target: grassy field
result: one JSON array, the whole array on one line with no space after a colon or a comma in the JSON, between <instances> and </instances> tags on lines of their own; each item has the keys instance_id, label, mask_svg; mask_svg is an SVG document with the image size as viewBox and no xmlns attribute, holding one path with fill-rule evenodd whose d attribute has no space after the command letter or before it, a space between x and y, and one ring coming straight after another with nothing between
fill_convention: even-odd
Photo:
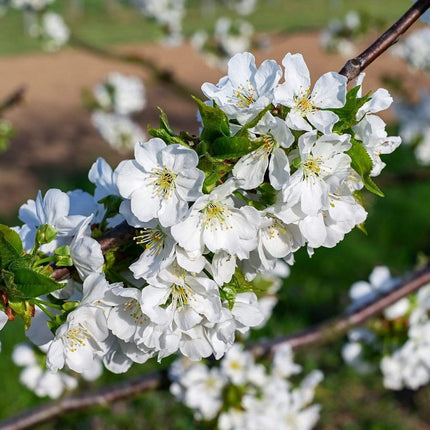
<instances>
[{"instance_id":1,"label":"grassy field","mask_svg":"<svg viewBox=\"0 0 430 430\"><path fill-rule=\"evenodd\" d=\"M291 32L319 28L326 25L329 19L333 17L342 17L347 11L354 9L367 12L373 16L386 20L390 22L399 17L409 6L408 2L404 0L391 0L389 9L383 0L360 0L359 2L351 0L267 0L259 2L261 6L248 18L258 31L272 32ZM58 0L52 8L62 13L71 29L73 34L89 42L101 45L105 45L144 42L156 39L161 35L160 29L153 23L142 18L139 12L120 2L99 0L77 1L70 1ZM21 13L11 9L0 21L0 56L39 50L41 44L36 40L32 39L24 33ZM213 14L201 8L198 0L190 0L190 7L184 21L184 28L185 34L191 34L198 29L212 27L215 19L220 16L225 16L231 13L222 6L216 7ZM72 6L78 3L79 9Z\"/></svg>"},{"instance_id":2,"label":"grassy field","mask_svg":"<svg viewBox=\"0 0 430 430\"><path fill-rule=\"evenodd\" d=\"M318 249L311 260L303 250L297 254L296 263L279 296L280 300L268 325L263 329L253 334L253 338L286 334L319 322L342 311L348 303L347 292L353 282L367 279L374 266L380 264L388 265L396 276L414 267L419 253L430 254L430 184L424 181L416 183L394 181L381 185L387 197L367 196L366 205L369 215L366 225L367 235L356 229L334 249ZM303 349L296 357L308 370L317 367L324 371L325 379L317 394L317 402L322 403L322 418L318 429L371 430L389 430L428 429L430 421L429 403L430 389L425 388L415 392L404 391L395 393L383 389L380 377L360 377L342 365L340 354L343 338L333 344ZM68 416L40 427L47 430L62 429L191 430L202 428L194 422L190 412L177 404L168 393L148 393L133 400ZM341 16L352 7L391 21L411 4L405 0L392 0L387 9L387 2L380 0L343 1L337 0L269 0L261 2L259 10L250 17L257 30L272 32L285 32L313 29L323 26L331 16ZM88 0L83 2L84 13L70 9L69 3L58 1L58 7L66 11L65 15L75 33L90 42L99 44L130 43L152 40L161 34L156 26L143 20L135 11L125 6L99 0ZM20 369L14 366L10 358L12 345L24 338L18 322L7 326L0 333L3 348L0 357L0 370L2 389L0 397L0 419L13 415L26 408L44 401L22 387L18 381ZM0 54L19 54L40 49L38 43L22 34L21 17L13 10L0 20ZM411 150L401 147L394 155L384 157L388 165L381 177L412 171L416 166ZM185 29L188 34L202 26L210 26L215 17L203 17L200 9L194 4L185 21ZM121 380L124 376L107 374L93 385L85 384L81 388L86 389ZM133 367L128 376L139 375L158 367L152 360L148 364ZM65 190L90 186L83 177L60 185Z\"/></svg>"}]
</instances>

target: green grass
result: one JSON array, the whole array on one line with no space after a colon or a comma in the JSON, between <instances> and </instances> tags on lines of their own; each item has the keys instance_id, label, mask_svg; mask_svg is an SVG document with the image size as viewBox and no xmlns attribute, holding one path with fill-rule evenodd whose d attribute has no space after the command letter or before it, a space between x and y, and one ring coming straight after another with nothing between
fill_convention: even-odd
<instances>
[{"instance_id":1,"label":"green grass","mask_svg":"<svg viewBox=\"0 0 430 430\"><path fill-rule=\"evenodd\" d=\"M291 32L319 28L325 26L331 17L342 17L349 10L354 9L365 11L373 16L390 22L398 18L410 5L404 0L391 0L389 9L382 0L363 0L359 2L350 0L262 0L257 10L247 18L255 27L257 31L272 32ZM158 39L161 34L160 28L154 23L144 19L138 11L124 4L114 1L93 0L81 1L82 7L79 11L70 7L71 3L63 0L57 0L54 9L62 13L73 33L88 42L99 45L106 45L145 42ZM24 33L21 13L11 9L0 21L0 55L7 55L41 50L40 42L31 38ZM188 35L192 34L195 30L205 28L212 28L216 18L220 16L232 15L225 7L217 7L214 14L209 14L201 9L197 0L191 0L187 15L184 21L184 32Z\"/></svg>"}]
</instances>

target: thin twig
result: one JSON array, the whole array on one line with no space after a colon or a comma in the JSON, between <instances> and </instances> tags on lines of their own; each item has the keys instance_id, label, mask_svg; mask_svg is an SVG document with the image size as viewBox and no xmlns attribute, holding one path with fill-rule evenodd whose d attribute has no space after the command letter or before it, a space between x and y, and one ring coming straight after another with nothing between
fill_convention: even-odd
<instances>
[{"instance_id":1,"label":"thin twig","mask_svg":"<svg viewBox=\"0 0 430 430\"><path fill-rule=\"evenodd\" d=\"M167 378L163 372L155 372L132 379L126 380L88 393L72 395L59 400L43 404L27 410L17 416L0 423L0 430L6 430L33 429L34 427L61 415L95 406L110 406L113 402L126 399L141 393L157 389L167 385Z\"/></svg>"},{"instance_id":2,"label":"thin twig","mask_svg":"<svg viewBox=\"0 0 430 430\"><path fill-rule=\"evenodd\" d=\"M281 337L274 340L257 343L249 348L256 357L265 356L274 352L282 345L289 345L295 349L311 344L328 342L339 336L351 328L364 322L370 318L378 314L384 309L402 298L416 291L421 287L430 282L430 265L414 274L407 280L399 284L386 295L376 299L364 307L340 316L289 336ZM165 374L160 372L156 372L151 374L128 380L118 384L111 385L99 390L84 394L78 394L66 397L58 401L50 402L30 409L18 415L0 423L0 430L19 430L31 428L66 413L106 404L125 399L137 394L151 390L160 389L167 385Z\"/></svg>"},{"instance_id":3,"label":"thin twig","mask_svg":"<svg viewBox=\"0 0 430 430\"><path fill-rule=\"evenodd\" d=\"M0 103L0 114L16 105L20 103L24 100L24 96L26 91L26 87L23 85L15 90L10 94L2 101Z\"/></svg>"},{"instance_id":4,"label":"thin twig","mask_svg":"<svg viewBox=\"0 0 430 430\"><path fill-rule=\"evenodd\" d=\"M370 46L355 58L348 60L339 73L347 77L348 82L358 76L361 72L390 47L395 44L401 35L408 30L413 23L430 8L430 0L418 0L404 15L381 36Z\"/></svg>"},{"instance_id":5,"label":"thin twig","mask_svg":"<svg viewBox=\"0 0 430 430\"><path fill-rule=\"evenodd\" d=\"M180 95L188 98L197 91L196 90L177 80L172 70L162 68L149 58L143 56L130 53L121 53L95 46L73 35L70 39L70 45L88 52L99 57L111 59L136 65L141 67L146 70L149 70L155 79L163 83L170 85L175 92Z\"/></svg>"}]
</instances>

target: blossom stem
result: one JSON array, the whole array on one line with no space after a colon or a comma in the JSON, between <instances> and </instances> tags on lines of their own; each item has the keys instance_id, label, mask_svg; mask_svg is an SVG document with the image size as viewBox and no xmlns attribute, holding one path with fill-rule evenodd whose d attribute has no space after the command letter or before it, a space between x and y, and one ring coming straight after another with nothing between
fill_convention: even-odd
<instances>
[{"instance_id":1,"label":"blossom stem","mask_svg":"<svg viewBox=\"0 0 430 430\"><path fill-rule=\"evenodd\" d=\"M54 315L47 310L41 303L38 303L38 300L32 300L34 301L36 306L40 309L52 320L54 320Z\"/></svg>"},{"instance_id":2,"label":"blossom stem","mask_svg":"<svg viewBox=\"0 0 430 430\"><path fill-rule=\"evenodd\" d=\"M39 306L40 305L47 306L53 308L59 309L62 310L62 306L61 305L57 305L50 302L48 302L38 299L32 299L32 300L35 304Z\"/></svg>"},{"instance_id":3,"label":"blossom stem","mask_svg":"<svg viewBox=\"0 0 430 430\"><path fill-rule=\"evenodd\" d=\"M410 28L418 19L422 15L430 8L430 0L417 0L404 15L383 34L371 45L355 58L348 60L339 73L345 76L350 81L356 77L377 58L390 47L397 42L400 36Z\"/></svg>"}]
</instances>

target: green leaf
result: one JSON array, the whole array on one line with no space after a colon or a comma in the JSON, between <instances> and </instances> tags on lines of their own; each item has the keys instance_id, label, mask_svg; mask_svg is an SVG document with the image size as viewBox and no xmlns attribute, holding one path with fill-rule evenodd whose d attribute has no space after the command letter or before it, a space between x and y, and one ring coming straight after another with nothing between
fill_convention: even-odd
<instances>
[{"instance_id":1,"label":"green leaf","mask_svg":"<svg viewBox=\"0 0 430 430\"><path fill-rule=\"evenodd\" d=\"M201 139L211 144L217 138L230 136L230 130L229 121L227 116L221 109L216 106L209 106L199 99L193 96L192 97L197 104L201 117L203 125L203 129L201 135Z\"/></svg>"},{"instance_id":2,"label":"green leaf","mask_svg":"<svg viewBox=\"0 0 430 430\"><path fill-rule=\"evenodd\" d=\"M335 109L331 109L334 113L338 115L339 121L334 125L333 131L339 134L342 134L350 130L350 128L357 124L356 115L358 111L370 98L370 92L362 97L357 97L358 91L360 90L360 86L356 86L349 90L346 96L346 101L345 105L341 108Z\"/></svg>"},{"instance_id":3,"label":"green leaf","mask_svg":"<svg viewBox=\"0 0 430 430\"><path fill-rule=\"evenodd\" d=\"M23 252L23 248L21 240L19 236L16 232L5 225L0 225L0 268L4 268L11 262L17 259L22 256Z\"/></svg>"},{"instance_id":4,"label":"green leaf","mask_svg":"<svg viewBox=\"0 0 430 430\"><path fill-rule=\"evenodd\" d=\"M35 298L39 296L53 292L64 287L64 284L58 283L51 278L45 276L28 268L16 267L12 264L8 269L14 274L14 282L17 293L21 298Z\"/></svg>"},{"instance_id":5,"label":"green leaf","mask_svg":"<svg viewBox=\"0 0 430 430\"><path fill-rule=\"evenodd\" d=\"M244 275L240 269L236 267L235 273L234 273L230 282L224 284L220 289L220 293L221 299L225 300L229 303L229 308L232 309L234 305L236 296L239 293L250 291L253 291L253 284L246 280Z\"/></svg>"},{"instance_id":6,"label":"green leaf","mask_svg":"<svg viewBox=\"0 0 430 430\"><path fill-rule=\"evenodd\" d=\"M370 177L370 173L373 167L373 163L369 155L363 145L359 142L354 139L351 139L352 147L347 153L352 159L351 166L360 176L367 190L381 197L385 197L383 193Z\"/></svg>"},{"instance_id":7,"label":"green leaf","mask_svg":"<svg viewBox=\"0 0 430 430\"><path fill-rule=\"evenodd\" d=\"M106 211L104 218L110 218L118 214L120 205L121 205L122 199L120 196L113 195L109 195L99 200L98 204L99 203L103 204Z\"/></svg>"},{"instance_id":8,"label":"green leaf","mask_svg":"<svg viewBox=\"0 0 430 430\"><path fill-rule=\"evenodd\" d=\"M176 136L175 132L173 130L170 126L168 120L167 114L160 108L162 107L158 107L156 108L160 111L159 122L160 129L164 130L165 131L170 135L172 136Z\"/></svg>"},{"instance_id":9,"label":"green leaf","mask_svg":"<svg viewBox=\"0 0 430 430\"><path fill-rule=\"evenodd\" d=\"M238 132L235 136L248 136L248 130L255 127L269 110L273 109L275 107L271 104L265 108L257 115L250 121L243 126Z\"/></svg>"},{"instance_id":10,"label":"green leaf","mask_svg":"<svg viewBox=\"0 0 430 430\"><path fill-rule=\"evenodd\" d=\"M173 135L172 135L167 131L163 129L156 129L148 127L148 132L152 137L161 138L165 143L169 145L172 144L178 144L189 147L187 146L190 146L184 142L180 137Z\"/></svg>"},{"instance_id":11,"label":"green leaf","mask_svg":"<svg viewBox=\"0 0 430 430\"><path fill-rule=\"evenodd\" d=\"M230 159L240 157L247 154L252 151L261 146L262 142L255 143L251 141L248 137L240 136L227 136L223 137L220 137L215 140L211 146L212 156L217 159Z\"/></svg>"}]
</instances>

